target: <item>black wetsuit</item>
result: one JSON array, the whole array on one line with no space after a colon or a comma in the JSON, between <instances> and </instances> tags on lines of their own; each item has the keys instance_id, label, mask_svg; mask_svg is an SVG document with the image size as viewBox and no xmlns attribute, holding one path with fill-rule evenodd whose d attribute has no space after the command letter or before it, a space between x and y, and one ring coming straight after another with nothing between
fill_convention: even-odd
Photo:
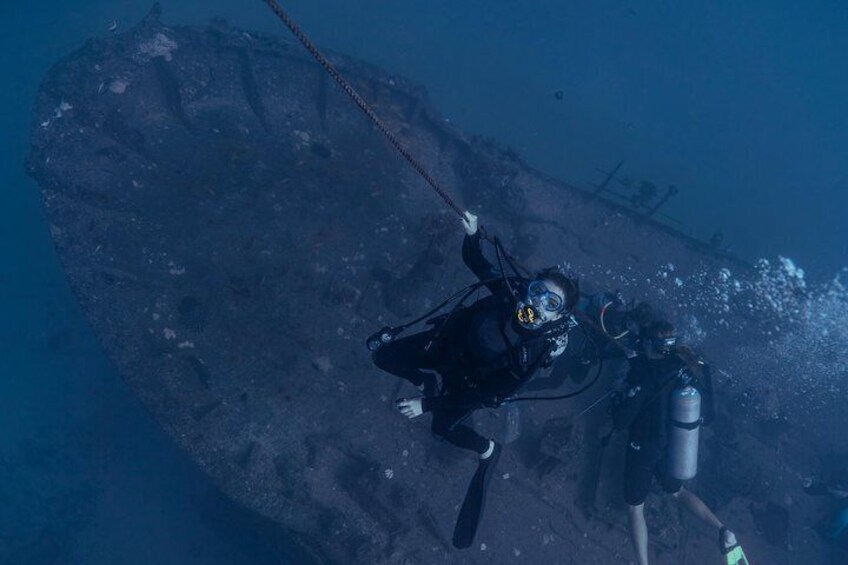
<instances>
[{"instance_id":1,"label":"black wetsuit","mask_svg":"<svg viewBox=\"0 0 848 565\"><path fill-rule=\"evenodd\" d=\"M624 476L625 498L627 504L636 506L643 503L649 491L653 477L658 477L665 492L676 493L682 486L682 482L667 475L665 471L665 458L668 440L669 412L669 401L672 391L679 382L678 376L681 370L685 370L686 364L679 356L673 354L659 359L649 359L641 354L631 360L624 392L613 408L614 426L619 429L627 429L629 434ZM708 367L704 364L701 378L694 378L690 383L698 389L702 397L702 416L704 424L710 423L714 416L712 386Z\"/></svg>"},{"instance_id":2,"label":"black wetsuit","mask_svg":"<svg viewBox=\"0 0 848 565\"><path fill-rule=\"evenodd\" d=\"M628 318L629 312L621 308L618 297L607 291L594 294L582 294L575 308L575 314L581 322L581 331L571 335L568 344L569 350L559 358L556 367L544 378L534 378L524 389L526 393L558 389L569 379L576 383L582 383L599 361L614 360L623 360L626 349L635 349L635 337L639 331L635 324ZM604 322L602 326L602 311ZM604 333L604 326L608 333Z\"/></svg>"},{"instance_id":3,"label":"black wetsuit","mask_svg":"<svg viewBox=\"0 0 848 565\"><path fill-rule=\"evenodd\" d=\"M375 352L372 358L377 366L418 386L424 383L429 371L437 371L442 377L442 394L426 398L422 402L423 409L433 413L432 432L459 447L482 453L489 447L488 441L462 422L475 410L482 407L497 406L520 389L538 369L550 362L553 338L542 330L530 330L520 326L515 318L515 301L500 272L482 253L480 232L463 240L462 254L464 262L481 281L485 281L491 295L452 313L446 321L439 322L433 329L391 342ZM526 284L519 283L521 293L526 289Z\"/></svg>"}]
</instances>

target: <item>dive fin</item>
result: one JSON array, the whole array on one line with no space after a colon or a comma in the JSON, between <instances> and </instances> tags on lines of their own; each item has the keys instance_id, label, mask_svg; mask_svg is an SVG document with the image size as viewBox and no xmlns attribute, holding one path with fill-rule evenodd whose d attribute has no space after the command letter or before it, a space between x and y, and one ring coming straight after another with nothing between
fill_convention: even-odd
<instances>
[{"instance_id":1,"label":"dive fin","mask_svg":"<svg viewBox=\"0 0 848 565\"><path fill-rule=\"evenodd\" d=\"M472 545L483 513L489 483L493 474L502 450L501 444L495 443L494 450L490 457L479 462L477 470L472 478L458 516L453 536L453 546L459 549L466 549Z\"/></svg>"},{"instance_id":2,"label":"dive fin","mask_svg":"<svg viewBox=\"0 0 848 565\"><path fill-rule=\"evenodd\" d=\"M750 565L745 554L740 545L736 545L730 549L725 553L725 560L724 565Z\"/></svg>"}]
</instances>

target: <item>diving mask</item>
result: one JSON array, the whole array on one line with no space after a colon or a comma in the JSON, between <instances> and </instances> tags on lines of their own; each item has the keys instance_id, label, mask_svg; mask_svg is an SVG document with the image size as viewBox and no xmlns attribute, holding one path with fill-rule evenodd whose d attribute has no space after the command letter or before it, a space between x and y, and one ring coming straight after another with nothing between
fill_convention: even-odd
<instances>
[{"instance_id":1,"label":"diving mask","mask_svg":"<svg viewBox=\"0 0 848 565\"><path fill-rule=\"evenodd\" d=\"M649 341L653 349L658 353L662 355L668 355L676 344L678 340L678 336L658 336L649 338Z\"/></svg>"},{"instance_id":2,"label":"diving mask","mask_svg":"<svg viewBox=\"0 0 848 565\"><path fill-rule=\"evenodd\" d=\"M550 291L540 279L529 282L526 299L519 303L516 314L519 322L528 327L538 327L547 322L565 310L565 301L563 297L556 293Z\"/></svg>"}]
</instances>

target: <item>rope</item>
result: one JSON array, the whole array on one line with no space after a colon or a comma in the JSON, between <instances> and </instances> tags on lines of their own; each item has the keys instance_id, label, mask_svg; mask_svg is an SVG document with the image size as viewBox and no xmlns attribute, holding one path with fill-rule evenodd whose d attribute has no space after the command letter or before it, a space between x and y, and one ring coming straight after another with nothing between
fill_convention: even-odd
<instances>
[{"instance_id":1,"label":"rope","mask_svg":"<svg viewBox=\"0 0 848 565\"><path fill-rule=\"evenodd\" d=\"M319 50L283 9L276 0L263 0L268 6L291 31L316 60L351 98L395 148L409 163L415 170L433 189L442 199L461 219L465 216L463 211L428 172L401 143L374 112L367 103L344 78L333 65Z\"/></svg>"},{"instance_id":2,"label":"rope","mask_svg":"<svg viewBox=\"0 0 848 565\"><path fill-rule=\"evenodd\" d=\"M413 168L460 218L464 218L464 212L416 158L404 147L400 141L388 128L364 100L314 44L283 9L276 0L263 0L271 10L289 29L317 61L366 115L399 153L403 156ZM530 271L518 263L517 259L502 249L502 253L512 262L516 264L529 275ZM489 242L494 243L493 239L481 230L481 236Z\"/></svg>"}]
</instances>

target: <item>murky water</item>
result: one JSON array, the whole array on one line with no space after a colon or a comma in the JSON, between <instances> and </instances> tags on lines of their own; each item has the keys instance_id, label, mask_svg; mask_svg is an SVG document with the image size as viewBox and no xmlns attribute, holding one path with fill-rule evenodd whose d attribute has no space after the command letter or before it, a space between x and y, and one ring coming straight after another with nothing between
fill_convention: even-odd
<instances>
[{"instance_id":1,"label":"murky water","mask_svg":"<svg viewBox=\"0 0 848 565\"><path fill-rule=\"evenodd\" d=\"M832 273L844 258L844 182L845 114L830 102L845 99L846 78L832 76L842 39L817 30L814 19L796 18L797 30L759 17L754 10L734 20L720 10L690 15L681 29L720 30L685 37L671 25L681 14L635 5L629 8L606 3L562 9L545 2L522 19L514 2L492 2L488 10L442 2L409 2L405 10L377 2L290 2L318 41L393 68L429 86L438 105L469 129L515 145L530 162L575 180L589 180L603 160L632 159L633 171L690 187L671 206L704 237L715 224L725 225L738 250L776 255L787 251ZM113 21L124 27L141 19L151 1L5 2L1 9L6 29L0 38L0 64L10 88L0 89L0 315L0 563L301 563L275 528L227 501L171 443L101 355L74 302L52 250L36 187L22 172L28 146L30 102L47 67L91 36L104 34ZM845 392L846 291L838 278L808 285L795 266L779 261L761 266L759 278L738 278L735 273L675 273L658 261L658 287L681 310L703 310L718 322L725 307L752 307L793 328L792 333L767 337L735 370L769 367L767 379L782 379L793 394L823 408ZM163 2L165 21L203 23L220 13L242 26L283 34L258 0L247 4L214 0L207 2ZM704 63L677 81L643 63L663 60L677 73L691 60ZM686 328L694 342L721 329L690 318ZM726 85L744 79L748 94L730 105ZM789 49L782 58L762 55L755 47L763 41ZM442 67L449 59L468 72L454 78ZM797 116L798 103L812 112L803 123L782 116ZM665 21L667 44L650 38ZM821 21L847 19L844 10L836 10ZM745 119L728 140L727 123ZM765 201L775 219L757 215ZM690 94L682 94L678 83L693 84ZM635 55L615 58L615 48ZM799 302L798 285L803 283L805 299ZM781 83L778 70L792 75ZM772 70L753 75L747 68ZM733 197L737 210L723 205ZM510 75L492 82L494 74Z\"/></svg>"}]
</instances>

